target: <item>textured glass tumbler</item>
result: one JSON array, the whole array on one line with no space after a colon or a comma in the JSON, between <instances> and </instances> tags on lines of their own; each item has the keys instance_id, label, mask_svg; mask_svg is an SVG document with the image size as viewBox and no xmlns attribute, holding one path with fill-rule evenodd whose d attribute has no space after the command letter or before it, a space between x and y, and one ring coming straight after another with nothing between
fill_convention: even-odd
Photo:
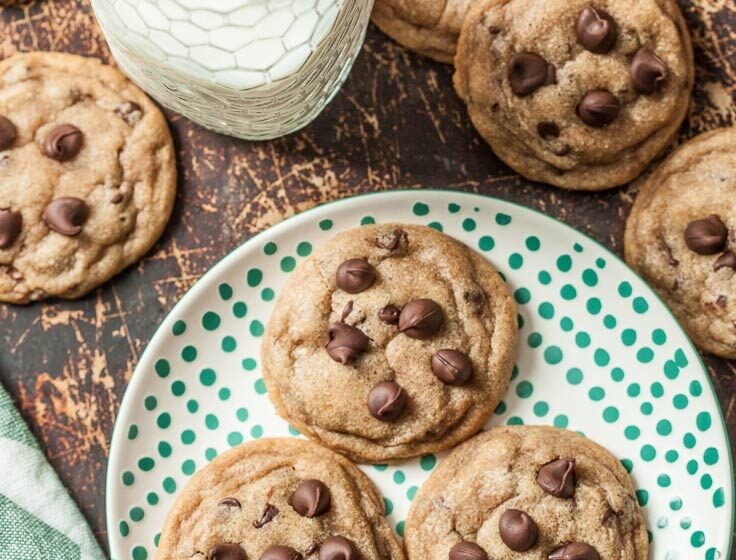
<instances>
[{"instance_id":1,"label":"textured glass tumbler","mask_svg":"<svg viewBox=\"0 0 736 560\"><path fill-rule=\"evenodd\" d=\"M364 41L373 0L91 0L95 14L118 65L134 82L163 105L206 127L224 134L252 140L266 140L289 134L309 124L332 99L346 78Z\"/></svg>"}]
</instances>

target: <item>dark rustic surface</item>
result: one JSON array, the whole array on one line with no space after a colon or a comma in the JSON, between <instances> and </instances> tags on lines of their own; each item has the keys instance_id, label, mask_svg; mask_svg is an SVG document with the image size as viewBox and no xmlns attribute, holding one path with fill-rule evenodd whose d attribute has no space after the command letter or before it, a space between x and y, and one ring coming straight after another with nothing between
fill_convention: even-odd
<instances>
[{"instance_id":1,"label":"dark rustic surface","mask_svg":"<svg viewBox=\"0 0 736 560\"><path fill-rule=\"evenodd\" d=\"M624 219L636 189L620 189L594 195L568 193L524 181L499 162L473 130L451 84L452 69L407 53L373 29L345 87L319 119L304 131L269 143L247 143L211 133L174 114L169 115L178 150L181 177L175 214L161 242L147 259L81 301L17 307L0 306L0 382L9 390L61 476L105 547L104 476L114 418L134 365L161 320L190 286L217 261L255 233L288 216L322 202L362 192L403 187L433 187L461 189L499 196L546 212L586 232L620 254ZM680 0L696 42L698 74L695 101L682 138L732 122L736 117L736 11L732 0ZM39 0L24 8L4 8L0 18L0 56L7 57L17 51L56 50L110 58L86 0ZM705 356L728 423L732 445L736 437L735 372L733 363Z\"/></svg>"}]
</instances>

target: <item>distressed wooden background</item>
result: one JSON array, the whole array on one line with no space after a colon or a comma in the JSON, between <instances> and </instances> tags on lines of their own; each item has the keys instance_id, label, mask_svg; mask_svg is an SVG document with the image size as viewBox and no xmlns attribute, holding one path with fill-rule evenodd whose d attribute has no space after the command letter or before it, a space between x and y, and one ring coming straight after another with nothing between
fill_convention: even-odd
<instances>
[{"instance_id":1,"label":"distressed wooden background","mask_svg":"<svg viewBox=\"0 0 736 560\"><path fill-rule=\"evenodd\" d=\"M283 139L264 143L243 142L211 133L174 114L169 115L177 147L181 179L174 216L160 243L147 258L83 300L21 307L0 306L0 381L12 395L105 548L104 477L114 417L135 364L160 321L192 284L218 260L253 235L288 216L323 202L362 192L403 187L436 187L475 191L513 200L564 220L621 253L623 224L636 187L625 188L594 195L569 193L524 181L496 159L473 129L451 85L452 69L404 51L372 27L366 44L344 88L319 119L307 129ZM733 0L680 0L695 40L698 71L696 93L690 118L682 130L682 139L719 126L733 124L736 117L736 11ZM31 50L60 50L110 59L87 0L39 0L24 7L0 9L0 57ZM736 439L735 364L704 356L730 428L732 446Z\"/></svg>"}]
</instances>

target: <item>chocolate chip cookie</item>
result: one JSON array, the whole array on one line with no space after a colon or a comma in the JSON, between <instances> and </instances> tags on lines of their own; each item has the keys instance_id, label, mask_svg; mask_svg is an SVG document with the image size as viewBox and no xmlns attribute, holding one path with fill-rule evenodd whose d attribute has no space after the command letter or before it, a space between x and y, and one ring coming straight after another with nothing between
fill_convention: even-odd
<instances>
[{"instance_id":1,"label":"chocolate chip cookie","mask_svg":"<svg viewBox=\"0 0 736 560\"><path fill-rule=\"evenodd\" d=\"M16 56L0 61L0 302L25 303L50 297L73 298L82 296L143 256L160 236L171 214L176 188L175 152L164 116L151 101L116 70L93 59L58 53L35 53Z\"/></svg>"},{"instance_id":2,"label":"chocolate chip cookie","mask_svg":"<svg viewBox=\"0 0 736 560\"><path fill-rule=\"evenodd\" d=\"M678 318L698 346L722 357L736 359L736 201L736 129L722 129L699 136L683 145L645 181L637 197L627 222L625 237L625 254L627 262L643 276L659 293Z\"/></svg>"},{"instance_id":3,"label":"chocolate chip cookie","mask_svg":"<svg viewBox=\"0 0 736 560\"><path fill-rule=\"evenodd\" d=\"M293 439L265 439L242 445L220 456L193 477L184 489L168 516L159 542L157 559L232 560L404 560L404 555L384 517L383 500L368 478L355 466L343 457L308 441Z\"/></svg>"},{"instance_id":4,"label":"chocolate chip cookie","mask_svg":"<svg viewBox=\"0 0 736 560\"><path fill-rule=\"evenodd\" d=\"M366 226L341 233L318 250L294 272L277 303L265 334L262 355L265 383L278 412L306 435L358 461L376 462L411 457L452 447L478 431L500 401L509 381L514 358L517 333L515 305L504 282L488 261L462 244L430 228L412 225L387 224Z\"/></svg>"},{"instance_id":5,"label":"chocolate chip cookie","mask_svg":"<svg viewBox=\"0 0 736 560\"><path fill-rule=\"evenodd\" d=\"M473 4L462 28L456 60L455 87L467 104L472 122L497 155L513 169L529 179L572 190L601 190L626 183L637 177L674 139L688 109L694 78L693 53L687 28L675 0L480 0Z\"/></svg>"},{"instance_id":6,"label":"chocolate chip cookie","mask_svg":"<svg viewBox=\"0 0 736 560\"><path fill-rule=\"evenodd\" d=\"M648 553L648 539L644 520L626 470L610 452L592 441L573 432L547 427L508 426L488 430L459 446L443 461L416 495L406 522L405 547L409 560L510 560L514 559L585 560L646 560Z\"/></svg>"},{"instance_id":7,"label":"chocolate chip cookie","mask_svg":"<svg viewBox=\"0 0 736 560\"><path fill-rule=\"evenodd\" d=\"M454 58L459 34L463 19L468 11L469 0L376 0L372 14L372 20L381 30L404 47L441 62L452 63Z\"/></svg>"}]
</instances>

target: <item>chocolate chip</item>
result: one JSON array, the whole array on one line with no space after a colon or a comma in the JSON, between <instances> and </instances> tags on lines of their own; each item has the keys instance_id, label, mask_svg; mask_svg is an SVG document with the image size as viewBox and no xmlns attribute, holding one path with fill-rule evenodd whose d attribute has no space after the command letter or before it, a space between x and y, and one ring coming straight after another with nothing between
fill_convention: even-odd
<instances>
[{"instance_id":1,"label":"chocolate chip","mask_svg":"<svg viewBox=\"0 0 736 560\"><path fill-rule=\"evenodd\" d=\"M537 483L546 493L559 498L568 499L572 498L575 492L575 484L576 480L575 469L575 460L562 458L551 462L543 466L540 470L537 476Z\"/></svg>"},{"instance_id":2,"label":"chocolate chip","mask_svg":"<svg viewBox=\"0 0 736 560\"><path fill-rule=\"evenodd\" d=\"M82 226L85 222L89 213L88 207L84 201L75 197L62 197L52 201L46 206L42 217L44 221L51 230L66 236L76 236L81 232Z\"/></svg>"},{"instance_id":3,"label":"chocolate chip","mask_svg":"<svg viewBox=\"0 0 736 560\"><path fill-rule=\"evenodd\" d=\"M344 364L350 364L368 347L369 339L363 332L356 328L342 323L331 323L328 330L329 334L329 338L326 348L328 353L334 360Z\"/></svg>"},{"instance_id":4,"label":"chocolate chip","mask_svg":"<svg viewBox=\"0 0 736 560\"><path fill-rule=\"evenodd\" d=\"M472 364L467 355L459 351L451 349L442 349L435 353L431 359L431 369L439 380L448 385L458 386L465 385L470 379L472 375Z\"/></svg>"},{"instance_id":5,"label":"chocolate chip","mask_svg":"<svg viewBox=\"0 0 736 560\"><path fill-rule=\"evenodd\" d=\"M552 138L558 138L560 135L560 130L557 124L552 122L540 122L537 127L538 133L541 138L545 140Z\"/></svg>"},{"instance_id":6,"label":"chocolate chip","mask_svg":"<svg viewBox=\"0 0 736 560\"><path fill-rule=\"evenodd\" d=\"M554 66L546 61L543 57L533 53L521 53L512 56L509 62L509 78L512 91L517 95L523 97L529 95L541 87L547 85L556 83L556 70Z\"/></svg>"},{"instance_id":7,"label":"chocolate chip","mask_svg":"<svg viewBox=\"0 0 736 560\"><path fill-rule=\"evenodd\" d=\"M578 40L583 46L587 50L597 54L604 54L610 52L614 47L617 41L618 31L617 25L612 16L603 10L588 6L580 14L577 21L576 31Z\"/></svg>"},{"instance_id":8,"label":"chocolate chip","mask_svg":"<svg viewBox=\"0 0 736 560\"><path fill-rule=\"evenodd\" d=\"M616 97L608 91L604 90L590 91L584 96L577 108L577 112L582 121L593 127L600 128L604 127L614 122L617 118L620 112L620 103Z\"/></svg>"},{"instance_id":9,"label":"chocolate chip","mask_svg":"<svg viewBox=\"0 0 736 560\"><path fill-rule=\"evenodd\" d=\"M129 125L132 126L136 125L142 119L143 113L142 109L139 104L131 101L120 103L115 109L115 113Z\"/></svg>"},{"instance_id":10,"label":"chocolate chip","mask_svg":"<svg viewBox=\"0 0 736 560\"><path fill-rule=\"evenodd\" d=\"M718 271L722 268L730 268L736 272L736 253L730 250L725 252L718 258L714 264L714 271Z\"/></svg>"},{"instance_id":11,"label":"chocolate chip","mask_svg":"<svg viewBox=\"0 0 736 560\"><path fill-rule=\"evenodd\" d=\"M464 292L463 296L464 300L473 310L476 314L481 313L485 304L486 300L486 296L482 290L478 289L479 290L469 290Z\"/></svg>"},{"instance_id":12,"label":"chocolate chip","mask_svg":"<svg viewBox=\"0 0 736 560\"><path fill-rule=\"evenodd\" d=\"M635 55L632 61L630 72L632 84L635 91L645 95L651 95L663 87L666 81L668 71L665 62L651 50L647 48L641 48Z\"/></svg>"},{"instance_id":13,"label":"chocolate chip","mask_svg":"<svg viewBox=\"0 0 736 560\"><path fill-rule=\"evenodd\" d=\"M690 222L686 228L684 234L685 242L689 249L698 254L703 255L711 255L724 251L728 236L728 231L726 226L719 216L713 214L706 218Z\"/></svg>"},{"instance_id":14,"label":"chocolate chip","mask_svg":"<svg viewBox=\"0 0 736 560\"><path fill-rule=\"evenodd\" d=\"M113 204L120 204L124 199L124 195L121 193L116 193L111 200L112 205Z\"/></svg>"},{"instance_id":15,"label":"chocolate chip","mask_svg":"<svg viewBox=\"0 0 736 560\"><path fill-rule=\"evenodd\" d=\"M384 322L388 324L394 325L398 324L400 315L400 309L393 305L388 305L380 310L379 314L379 318Z\"/></svg>"},{"instance_id":16,"label":"chocolate chip","mask_svg":"<svg viewBox=\"0 0 736 560\"><path fill-rule=\"evenodd\" d=\"M338 269L336 275L337 286L341 289L351 294L359 293L368 289L374 282L376 277L375 270L365 259L349 259L341 264Z\"/></svg>"},{"instance_id":17,"label":"chocolate chip","mask_svg":"<svg viewBox=\"0 0 736 560\"><path fill-rule=\"evenodd\" d=\"M401 332L412 338L419 339L426 339L438 332L443 322L443 314L441 309L437 303L430 299L418 299L410 302L404 306L400 314L399 323L399 328Z\"/></svg>"},{"instance_id":18,"label":"chocolate chip","mask_svg":"<svg viewBox=\"0 0 736 560\"><path fill-rule=\"evenodd\" d=\"M70 124L63 124L57 126L46 135L43 145L43 151L46 156L60 162L65 162L74 158L80 151L83 139L82 131Z\"/></svg>"},{"instance_id":19,"label":"chocolate chip","mask_svg":"<svg viewBox=\"0 0 736 560\"><path fill-rule=\"evenodd\" d=\"M500 27L493 25L492 25L488 27L489 32L494 35L500 34L502 30Z\"/></svg>"},{"instance_id":20,"label":"chocolate chip","mask_svg":"<svg viewBox=\"0 0 736 560\"><path fill-rule=\"evenodd\" d=\"M368 396L368 407L371 414L374 418L384 421L392 421L398 418L406 407L406 393L397 383L389 381L379 383L373 387Z\"/></svg>"},{"instance_id":21,"label":"chocolate chip","mask_svg":"<svg viewBox=\"0 0 736 560\"><path fill-rule=\"evenodd\" d=\"M574 542L555 550L548 555L548 560L600 560L600 557L596 550L588 544L579 542Z\"/></svg>"},{"instance_id":22,"label":"chocolate chip","mask_svg":"<svg viewBox=\"0 0 736 560\"><path fill-rule=\"evenodd\" d=\"M726 308L727 304L727 297L724 295L719 295L716 301L717 305L721 308Z\"/></svg>"},{"instance_id":23,"label":"chocolate chip","mask_svg":"<svg viewBox=\"0 0 736 560\"><path fill-rule=\"evenodd\" d=\"M484 549L477 545L477 544L466 541L461 541L453 546L450 551L448 560L488 560L488 556Z\"/></svg>"},{"instance_id":24,"label":"chocolate chip","mask_svg":"<svg viewBox=\"0 0 736 560\"><path fill-rule=\"evenodd\" d=\"M22 226L22 216L20 212L14 211L8 208L0 209L0 249L7 249L13 244L20 234Z\"/></svg>"},{"instance_id":25,"label":"chocolate chip","mask_svg":"<svg viewBox=\"0 0 736 560\"><path fill-rule=\"evenodd\" d=\"M353 543L345 537L339 536L330 536L322 544L319 551L319 560L358 560L358 553Z\"/></svg>"},{"instance_id":26,"label":"chocolate chip","mask_svg":"<svg viewBox=\"0 0 736 560\"><path fill-rule=\"evenodd\" d=\"M376 239L375 243L377 247L391 251L394 251L398 249L401 243L402 239L406 239L407 235L403 230L398 228L389 234L385 234L381 235Z\"/></svg>"},{"instance_id":27,"label":"chocolate chip","mask_svg":"<svg viewBox=\"0 0 736 560\"><path fill-rule=\"evenodd\" d=\"M341 313L340 322L344 322L347 318L352 312L354 307L354 302L351 300L347 302L347 303L343 308L343 309Z\"/></svg>"},{"instance_id":28,"label":"chocolate chip","mask_svg":"<svg viewBox=\"0 0 736 560\"><path fill-rule=\"evenodd\" d=\"M15 140L17 135L16 129L13 123L9 119L4 116L0 115L0 151L4 151L11 147Z\"/></svg>"},{"instance_id":29,"label":"chocolate chip","mask_svg":"<svg viewBox=\"0 0 736 560\"><path fill-rule=\"evenodd\" d=\"M292 506L302 517L312 518L323 515L329 509L331 501L329 490L323 482L313 479L310 479L301 481L292 496Z\"/></svg>"},{"instance_id":30,"label":"chocolate chip","mask_svg":"<svg viewBox=\"0 0 736 560\"><path fill-rule=\"evenodd\" d=\"M247 560L246 554L239 545L230 543L224 543L216 545L210 549L207 555L207 560Z\"/></svg>"},{"instance_id":31,"label":"chocolate chip","mask_svg":"<svg viewBox=\"0 0 736 560\"><path fill-rule=\"evenodd\" d=\"M536 543L538 536L538 530L536 525L529 515L522 511L514 509L508 509L502 515L499 522L499 529L501 538L506 545L512 550L519 552L524 552L532 548Z\"/></svg>"},{"instance_id":32,"label":"chocolate chip","mask_svg":"<svg viewBox=\"0 0 736 560\"><path fill-rule=\"evenodd\" d=\"M217 505L224 507L241 509L241 505L240 501L235 498L231 497L226 497L221 500Z\"/></svg>"},{"instance_id":33,"label":"chocolate chip","mask_svg":"<svg viewBox=\"0 0 736 560\"><path fill-rule=\"evenodd\" d=\"M279 514L279 510L273 505L267 502L259 519L253 522L253 528L259 529L269 523Z\"/></svg>"},{"instance_id":34,"label":"chocolate chip","mask_svg":"<svg viewBox=\"0 0 736 560\"><path fill-rule=\"evenodd\" d=\"M287 546L275 546L270 548L260 556L260 560L303 560L303 556L298 552L292 548Z\"/></svg>"},{"instance_id":35,"label":"chocolate chip","mask_svg":"<svg viewBox=\"0 0 736 560\"><path fill-rule=\"evenodd\" d=\"M317 542L313 542L305 551L305 556L309 557L310 556L316 552L319 548L320 544Z\"/></svg>"}]
</instances>

